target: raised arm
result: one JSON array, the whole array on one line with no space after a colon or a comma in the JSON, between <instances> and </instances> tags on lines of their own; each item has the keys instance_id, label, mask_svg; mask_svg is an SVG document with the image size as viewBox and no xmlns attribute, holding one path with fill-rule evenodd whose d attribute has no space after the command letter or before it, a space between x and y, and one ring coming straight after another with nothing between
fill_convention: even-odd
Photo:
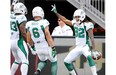
<instances>
[{"instance_id":1,"label":"raised arm","mask_svg":"<svg viewBox=\"0 0 116 75\"><path fill-rule=\"evenodd\" d=\"M60 19L65 23L71 26L72 26L72 22L65 17L58 13L55 5L52 5L52 10L50 11L52 11L56 14L59 19Z\"/></svg>"}]
</instances>

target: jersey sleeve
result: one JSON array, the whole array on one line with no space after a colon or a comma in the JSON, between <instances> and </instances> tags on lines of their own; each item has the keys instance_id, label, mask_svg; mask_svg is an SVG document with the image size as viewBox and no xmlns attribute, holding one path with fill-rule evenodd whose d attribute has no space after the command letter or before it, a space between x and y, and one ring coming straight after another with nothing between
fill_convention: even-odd
<instances>
[{"instance_id":1,"label":"jersey sleeve","mask_svg":"<svg viewBox=\"0 0 116 75\"><path fill-rule=\"evenodd\" d=\"M50 24L48 20L44 19L43 22L43 24L44 28Z\"/></svg>"},{"instance_id":2,"label":"jersey sleeve","mask_svg":"<svg viewBox=\"0 0 116 75\"><path fill-rule=\"evenodd\" d=\"M21 15L17 18L18 20L19 25L20 24L26 21L27 21L27 19L25 15Z\"/></svg>"},{"instance_id":3,"label":"jersey sleeve","mask_svg":"<svg viewBox=\"0 0 116 75\"><path fill-rule=\"evenodd\" d=\"M30 22L27 22L26 25L26 31L29 31L30 27Z\"/></svg>"},{"instance_id":4,"label":"jersey sleeve","mask_svg":"<svg viewBox=\"0 0 116 75\"><path fill-rule=\"evenodd\" d=\"M93 29L94 27L93 23L89 22L90 23L85 23L86 29L87 32L89 29Z\"/></svg>"}]
</instances>

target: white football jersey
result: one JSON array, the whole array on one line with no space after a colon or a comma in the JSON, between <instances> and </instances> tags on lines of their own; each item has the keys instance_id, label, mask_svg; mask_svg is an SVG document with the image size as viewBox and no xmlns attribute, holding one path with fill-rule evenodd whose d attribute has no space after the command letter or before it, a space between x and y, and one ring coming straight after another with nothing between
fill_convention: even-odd
<instances>
[{"instance_id":1,"label":"white football jersey","mask_svg":"<svg viewBox=\"0 0 116 75\"><path fill-rule=\"evenodd\" d=\"M10 39L20 39L21 37L19 27L22 22L27 21L27 17L26 19L25 15L15 15L13 12L10 17L10 23L11 31L11 35Z\"/></svg>"},{"instance_id":2,"label":"white football jersey","mask_svg":"<svg viewBox=\"0 0 116 75\"><path fill-rule=\"evenodd\" d=\"M15 15L13 14L15 13L11 13L10 18L10 26L11 30L10 28L11 34L10 39L15 39L19 38L19 31L18 26L18 22Z\"/></svg>"},{"instance_id":3,"label":"white football jersey","mask_svg":"<svg viewBox=\"0 0 116 75\"><path fill-rule=\"evenodd\" d=\"M31 37L33 41L35 44L39 44L40 47L48 47L48 44L45 36L45 32L43 31L45 31L45 27L49 25L49 23L46 19L42 19L42 20L35 21L34 19L34 21L30 21L26 23L26 27L27 31L29 31L31 35Z\"/></svg>"},{"instance_id":4,"label":"white football jersey","mask_svg":"<svg viewBox=\"0 0 116 75\"><path fill-rule=\"evenodd\" d=\"M52 33L52 36L73 36L73 32L71 28L69 26L65 25L61 28L61 26L59 26L55 27Z\"/></svg>"},{"instance_id":5,"label":"white football jersey","mask_svg":"<svg viewBox=\"0 0 116 75\"><path fill-rule=\"evenodd\" d=\"M74 28L75 33L76 45L80 46L84 46L86 44L90 45L89 38L87 31L90 29L93 29L94 27L93 23L89 22L85 22L80 24L81 25L77 25L75 21L72 20L72 24Z\"/></svg>"},{"instance_id":6,"label":"white football jersey","mask_svg":"<svg viewBox=\"0 0 116 75\"><path fill-rule=\"evenodd\" d=\"M25 15L16 15L16 17L18 21L19 25L23 22L27 22L27 19Z\"/></svg>"}]
</instances>

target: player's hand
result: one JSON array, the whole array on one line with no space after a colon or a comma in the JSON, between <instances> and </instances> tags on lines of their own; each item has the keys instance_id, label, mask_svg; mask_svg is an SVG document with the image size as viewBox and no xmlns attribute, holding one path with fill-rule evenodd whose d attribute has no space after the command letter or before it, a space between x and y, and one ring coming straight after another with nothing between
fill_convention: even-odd
<instances>
[{"instance_id":1,"label":"player's hand","mask_svg":"<svg viewBox=\"0 0 116 75\"><path fill-rule=\"evenodd\" d=\"M27 43L28 46L31 51L32 54L35 55L36 55L36 51L33 45L33 47L32 47Z\"/></svg>"},{"instance_id":2,"label":"player's hand","mask_svg":"<svg viewBox=\"0 0 116 75\"><path fill-rule=\"evenodd\" d=\"M52 47L52 56L55 57L57 53L55 47Z\"/></svg>"},{"instance_id":3,"label":"player's hand","mask_svg":"<svg viewBox=\"0 0 116 75\"><path fill-rule=\"evenodd\" d=\"M52 6L52 10L50 11L54 11L52 12L57 13L56 5L54 4L55 5L50 5Z\"/></svg>"},{"instance_id":4,"label":"player's hand","mask_svg":"<svg viewBox=\"0 0 116 75\"><path fill-rule=\"evenodd\" d=\"M30 52L34 55L36 55L36 51L34 51Z\"/></svg>"},{"instance_id":5,"label":"player's hand","mask_svg":"<svg viewBox=\"0 0 116 75\"><path fill-rule=\"evenodd\" d=\"M14 5L20 1L18 0L13 0L12 5Z\"/></svg>"},{"instance_id":6,"label":"player's hand","mask_svg":"<svg viewBox=\"0 0 116 75\"><path fill-rule=\"evenodd\" d=\"M36 55L36 51L34 45L32 48L31 46L31 51L33 55Z\"/></svg>"},{"instance_id":7,"label":"player's hand","mask_svg":"<svg viewBox=\"0 0 116 75\"><path fill-rule=\"evenodd\" d=\"M31 53L34 55L36 55L36 51L34 51L31 47Z\"/></svg>"}]
</instances>

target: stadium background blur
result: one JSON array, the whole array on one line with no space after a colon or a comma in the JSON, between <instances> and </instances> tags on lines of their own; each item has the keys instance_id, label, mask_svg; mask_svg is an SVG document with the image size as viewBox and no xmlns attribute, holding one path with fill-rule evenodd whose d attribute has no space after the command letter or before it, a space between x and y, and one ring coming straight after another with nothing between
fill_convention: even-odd
<instances>
[{"instance_id":1,"label":"stadium background blur","mask_svg":"<svg viewBox=\"0 0 116 75\"><path fill-rule=\"evenodd\" d=\"M56 26L58 26L57 22L57 18L55 14L52 12L51 11L51 7L52 9L51 5L56 4L58 12L60 13L70 20L72 20L72 16L74 12L76 9L75 7L65 0L19 0L19 1L24 3L26 6L28 10L28 14L26 15L28 20L29 22L29 20L33 20L32 13L32 9L36 6L41 6L43 9L45 13L45 17L50 23L50 30L51 34L53 30ZM96 23L93 21L91 22L93 22L95 27L93 31L94 31L94 35L97 36L105 36L105 30ZM104 7L103 12L105 11L104 5L105 5L104 1L103 0L103 9ZM88 20L92 20L88 17L86 17L90 19ZM12 0L11 1L12 3Z\"/></svg>"}]
</instances>

